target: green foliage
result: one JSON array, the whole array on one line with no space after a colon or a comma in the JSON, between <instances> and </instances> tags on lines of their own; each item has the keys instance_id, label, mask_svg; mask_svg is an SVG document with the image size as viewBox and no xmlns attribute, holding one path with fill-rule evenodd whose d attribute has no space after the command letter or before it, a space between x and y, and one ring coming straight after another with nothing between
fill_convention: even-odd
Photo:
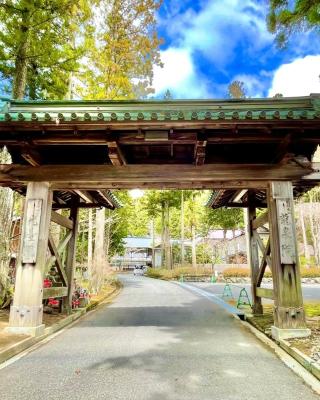
<instances>
[{"instance_id":1,"label":"green foliage","mask_svg":"<svg viewBox=\"0 0 320 400\"><path fill-rule=\"evenodd\" d=\"M91 15L90 6L93 1L85 0L38 0L34 1L26 0L4 0L0 5L0 19L2 28L0 34L0 73L4 78L12 81L13 90L12 97L20 99L27 96L33 99L41 98L56 99L64 98L68 90L70 74L79 68L79 60L84 51L83 43L78 39L81 29L83 32L83 25Z\"/></svg>"},{"instance_id":2,"label":"green foliage","mask_svg":"<svg viewBox=\"0 0 320 400\"><path fill-rule=\"evenodd\" d=\"M243 227L244 223L243 210L240 208L232 208L228 209L224 208L214 209L206 207L202 217L202 222L203 236L206 236L209 231L215 229L221 229L226 230L239 228Z\"/></svg>"},{"instance_id":3,"label":"green foliage","mask_svg":"<svg viewBox=\"0 0 320 400\"><path fill-rule=\"evenodd\" d=\"M320 22L320 6L319 1L307 0L295 0L291 1L285 0L269 0L269 11L267 19L268 28L270 32L275 34L277 43L280 47L284 47L287 43L289 38L294 32L305 31L309 31L313 30L319 32Z\"/></svg>"},{"instance_id":4,"label":"green foliage","mask_svg":"<svg viewBox=\"0 0 320 400\"><path fill-rule=\"evenodd\" d=\"M101 1L96 11L100 16L98 21L94 21L97 25L97 29L88 39L88 46L89 50L88 56L90 68L85 69L81 79L87 84L82 91L85 98L108 99L143 98L152 91L153 65L161 65L159 53L159 46L161 42L157 35L155 14L161 3L155 0L115 0L105 2Z\"/></svg>"}]
</instances>

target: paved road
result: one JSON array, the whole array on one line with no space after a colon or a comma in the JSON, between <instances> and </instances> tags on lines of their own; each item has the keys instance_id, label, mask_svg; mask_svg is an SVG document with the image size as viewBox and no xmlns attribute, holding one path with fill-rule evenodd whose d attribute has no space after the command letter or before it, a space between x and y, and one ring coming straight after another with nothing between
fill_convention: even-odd
<instances>
[{"instance_id":1,"label":"paved road","mask_svg":"<svg viewBox=\"0 0 320 400\"><path fill-rule=\"evenodd\" d=\"M88 316L47 343L10 365L0 370L1 400L39 400L82 399L133 400L263 400L267 399L296 400L315 400L319 398L302 381L235 319L218 306L207 299L176 284L142 277L123 276L124 289L111 306L102 308Z\"/></svg>"},{"instance_id":2,"label":"paved road","mask_svg":"<svg viewBox=\"0 0 320 400\"><path fill-rule=\"evenodd\" d=\"M304 302L311 302L320 301L320 284L303 284L302 287ZM215 283L215 284L204 282L199 282L195 283L193 282L188 283L195 287L202 289L219 296L222 296L225 285L225 283ZM248 294L251 302L252 298L251 293L251 284L243 284L239 283L240 284L231 285L232 294L237 301L241 288L246 288ZM263 303L273 303L273 300L263 299ZM272 288L272 285L268 284L264 284L263 287Z\"/></svg>"}]
</instances>

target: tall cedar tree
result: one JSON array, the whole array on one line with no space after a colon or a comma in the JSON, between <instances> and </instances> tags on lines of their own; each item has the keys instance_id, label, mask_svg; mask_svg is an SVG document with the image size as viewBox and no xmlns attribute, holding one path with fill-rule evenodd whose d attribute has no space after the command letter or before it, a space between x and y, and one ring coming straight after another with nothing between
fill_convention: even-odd
<instances>
[{"instance_id":1,"label":"tall cedar tree","mask_svg":"<svg viewBox=\"0 0 320 400\"><path fill-rule=\"evenodd\" d=\"M85 98L104 99L117 99L142 98L152 92L153 65L161 65L159 50L161 42L157 35L155 14L161 3L156 0L113 0L106 2L101 2L95 14L100 16L95 18L97 27L96 33L91 39L89 62L90 68L86 69L81 79L86 86L82 93Z\"/></svg>"},{"instance_id":2,"label":"tall cedar tree","mask_svg":"<svg viewBox=\"0 0 320 400\"><path fill-rule=\"evenodd\" d=\"M283 47L286 45L289 38L292 33L303 30L304 31L314 30L320 32L320 4L319 0L296 0L292 1L286 0L269 0L270 5L267 20L269 32L276 34L276 40L279 46Z\"/></svg>"},{"instance_id":3,"label":"tall cedar tree","mask_svg":"<svg viewBox=\"0 0 320 400\"><path fill-rule=\"evenodd\" d=\"M44 97L51 99L63 98L67 92L71 73L79 69L78 61L83 54L83 44L77 39L77 35L83 27L83 23L91 16L90 5L93 1L85 0L5 0L0 3L0 19L1 23L0 40L0 73L4 81L8 82L12 89L12 97L16 99L22 99L26 96L33 99Z\"/></svg>"}]
</instances>

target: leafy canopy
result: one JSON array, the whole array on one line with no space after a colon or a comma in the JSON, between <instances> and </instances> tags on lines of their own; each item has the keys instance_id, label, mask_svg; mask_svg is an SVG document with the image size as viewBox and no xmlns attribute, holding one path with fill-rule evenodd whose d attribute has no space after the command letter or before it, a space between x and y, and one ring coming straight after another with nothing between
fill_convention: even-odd
<instances>
[{"instance_id":1,"label":"leafy canopy","mask_svg":"<svg viewBox=\"0 0 320 400\"><path fill-rule=\"evenodd\" d=\"M320 26L320 4L319 0L269 0L269 12L267 18L268 28L270 32L276 34L276 41L280 47L284 47L287 43L289 38L294 32L305 31L311 31L313 30L319 32Z\"/></svg>"},{"instance_id":2,"label":"leafy canopy","mask_svg":"<svg viewBox=\"0 0 320 400\"><path fill-rule=\"evenodd\" d=\"M21 98L27 96L33 99L42 98L55 99L64 98L68 89L70 74L78 69L80 57L84 54L83 41L79 40L79 36L83 29L83 25L91 15L90 6L93 1L85 0L5 0L0 3L0 73L7 84L6 90L10 92L13 85L13 98Z\"/></svg>"}]
</instances>

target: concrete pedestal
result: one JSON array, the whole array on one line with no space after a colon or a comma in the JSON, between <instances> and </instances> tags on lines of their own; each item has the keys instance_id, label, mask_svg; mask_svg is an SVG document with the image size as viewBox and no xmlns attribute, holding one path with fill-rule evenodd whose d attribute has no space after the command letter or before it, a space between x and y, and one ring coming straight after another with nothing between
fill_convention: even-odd
<instances>
[{"instance_id":1,"label":"concrete pedestal","mask_svg":"<svg viewBox=\"0 0 320 400\"><path fill-rule=\"evenodd\" d=\"M307 337L311 335L311 330L307 328L289 329L283 329L273 326L271 328L272 337L277 341L279 341L283 339L287 339L296 338Z\"/></svg>"},{"instance_id":2,"label":"concrete pedestal","mask_svg":"<svg viewBox=\"0 0 320 400\"><path fill-rule=\"evenodd\" d=\"M45 326L46 325L42 324L35 327L31 327L23 326L19 327L15 326L5 328L5 332L15 334L23 335L27 335L35 337L40 336L44 334Z\"/></svg>"}]
</instances>

